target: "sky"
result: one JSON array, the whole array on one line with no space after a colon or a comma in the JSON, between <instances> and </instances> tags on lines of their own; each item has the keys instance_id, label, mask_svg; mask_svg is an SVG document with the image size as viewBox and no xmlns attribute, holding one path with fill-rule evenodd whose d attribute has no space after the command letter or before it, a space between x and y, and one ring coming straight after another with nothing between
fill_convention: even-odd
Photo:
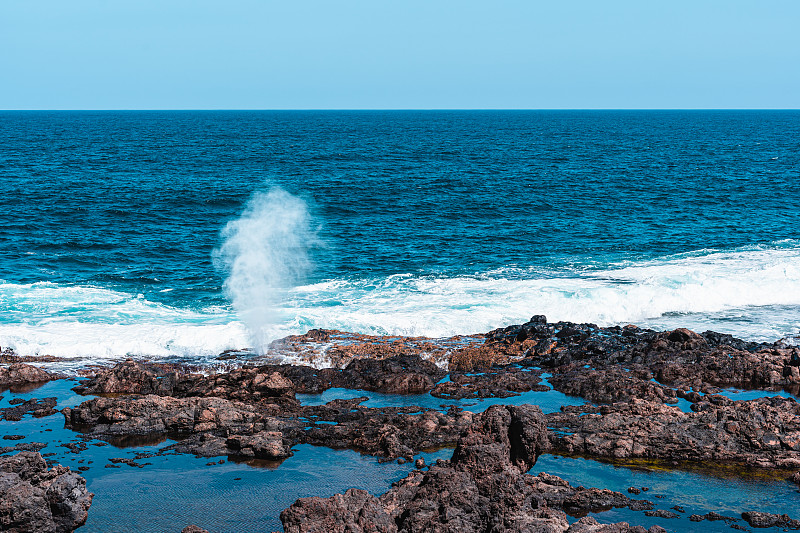
<instances>
[{"instance_id":1,"label":"sky","mask_svg":"<svg viewBox=\"0 0 800 533\"><path fill-rule=\"evenodd\" d=\"M482 0L283 0L0 0L0 109L591 109L800 108L800 0L676 0L653 2L642 0Z\"/></svg>"}]
</instances>

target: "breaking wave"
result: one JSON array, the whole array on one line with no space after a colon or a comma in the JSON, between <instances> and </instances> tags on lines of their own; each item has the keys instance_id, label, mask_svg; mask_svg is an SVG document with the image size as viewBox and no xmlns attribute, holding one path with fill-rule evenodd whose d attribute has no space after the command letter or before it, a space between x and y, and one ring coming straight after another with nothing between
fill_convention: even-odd
<instances>
[{"instance_id":1,"label":"breaking wave","mask_svg":"<svg viewBox=\"0 0 800 533\"><path fill-rule=\"evenodd\" d=\"M700 331L711 329L754 340L770 341L800 332L800 242L788 241L779 244L726 251L706 250L647 261L554 271L509 268L468 276L441 277L403 274L371 279L338 279L284 288L280 300L270 300L269 323L260 324L261 342L319 327L366 333L421 335L436 337L483 332L505 325L524 321L534 314L546 314L551 321L566 320L604 325L632 323L662 329L684 326ZM0 284L0 345L24 355L43 354L104 359L124 356L193 357L214 356L227 349L253 348L252 326L242 319L237 306L191 310L150 301L143 297L97 287L32 284Z\"/></svg>"}]
</instances>

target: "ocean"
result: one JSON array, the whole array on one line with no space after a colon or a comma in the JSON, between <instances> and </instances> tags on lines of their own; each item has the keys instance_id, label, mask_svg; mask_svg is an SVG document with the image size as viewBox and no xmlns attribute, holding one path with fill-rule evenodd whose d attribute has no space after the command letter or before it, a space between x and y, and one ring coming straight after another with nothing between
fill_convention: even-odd
<instances>
[{"instance_id":1,"label":"ocean","mask_svg":"<svg viewBox=\"0 0 800 533\"><path fill-rule=\"evenodd\" d=\"M271 340L317 327L362 333L442 337L483 332L543 314L552 320L720 331L751 340L797 342L800 324L800 111L279 111L77 112L0 112L0 346L21 355L56 355L95 363L129 356L205 361L230 348L266 351Z\"/></svg>"}]
</instances>

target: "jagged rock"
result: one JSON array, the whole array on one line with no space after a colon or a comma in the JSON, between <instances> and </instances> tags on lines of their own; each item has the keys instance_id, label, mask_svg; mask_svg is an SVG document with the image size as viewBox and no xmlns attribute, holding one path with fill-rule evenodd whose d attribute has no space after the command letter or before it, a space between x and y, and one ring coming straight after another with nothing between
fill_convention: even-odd
<instances>
[{"instance_id":1,"label":"jagged rock","mask_svg":"<svg viewBox=\"0 0 800 533\"><path fill-rule=\"evenodd\" d=\"M233 435L227 438L225 443L229 451L228 454L231 455L261 459L275 460L284 459L292 455L290 447L283 438L283 434L278 431L263 431L252 435Z\"/></svg>"},{"instance_id":2,"label":"jagged rock","mask_svg":"<svg viewBox=\"0 0 800 533\"><path fill-rule=\"evenodd\" d=\"M585 369L582 365L575 364L560 368L549 380L555 389L566 394L578 396L595 403L610 403L640 399L670 403L677 402L677 394L675 390L652 381L653 376L650 371L643 367L634 365L628 368L614 367L605 367L598 370L594 369Z\"/></svg>"},{"instance_id":3,"label":"jagged rock","mask_svg":"<svg viewBox=\"0 0 800 533\"><path fill-rule=\"evenodd\" d=\"M74 408L63 410L66 427L102 439L115 441L144 437L171 437L181 440L169 449L205 456L229 455L273 459L291 456L290 447L296 444L323 445L334 448L353 448L390 459L401 457L410 459L416 451L454 444L462 430L471 423L473 414L453 407L448 413L414 407L398 408L361 408L358 400L338 400L324 406L294 407L279 407L273 404L249 404L212 397L177 398L148 395L139 397L93 398Z\"/></svg>"},{"instance_id":4,"label":"jagged rock","mask_svg":"<svg viewBox=\"0 0 800 533\"><path fill-rule=\"evenodd\" d=\"M800 405L792 398L775 397L735 402L722 396L712 396L693 406L696 412L684 413L677 408L654 402L639 400L598 407L579 407L547 415L548 426L556 430L552 437L554 448L567 453L610 458L646 458L679 461L697 461L739 463L764 468L800 468Z\"/></svg>"},{"instance_id":5,"label":"jagged rock","mask_svg":"<svg viewBox=\"0 0 800 533\"><path fill-rule=\"evenodd\" d=\"M37 452L41 450L47 446L47 443L31 442L26 443L19 443L14 446L0 447L0 455L16 451L20 451Z\"/></svg>"},{"instance_id":6,"label":"jagged rock","mask_svg":"<svg viewBox=\"0 0 800 533\"><path fill-rule=\"evenodd\" d=\"M22 363L14 363L7 366L0 367L0 387L7 387L35 383L43 383L60 377L34 366Z\"/></svg>"},{"instance_id":7,"label":"jagged rock","mask_svg":"<svg viewBox=\"0 0 800 533\"><path fill-rule=\"evenodd\" d=\"M742 517L751 527L762 528L777 527L787 529L800 529L800 520L794 519L785 514L781 515L761 512L743 512Z\"/></svg>"},{"instance_id":8,"label":"jagged rock","mask_svg":"<svg viewBox=\"0 0 800 533\"><path fill-rule=\"evenodd\" d=\"M503 369L505 370L474 374L466 374L455 372L450 372L450 380L436 385L431 392L433 396L443 398L454 399L498 397L502 398L515 396L522 392L551 390L548 386L541 384L541 371L523 371L515 369Z\"/></svg>"},{"instance_id":9,"label":"jagged rock","mask_svg":"<svg viewBox=\"0 0 800 533\"><path fill-rule=\"evenodd\" d=\"M85 479L59 464L48 471L46 462L39 453L31 452L21 452L16 455L8 457L0 457L0 530L4 531L40 533L52 533L71 532L85 523L93 495L87 491Z\"/></svg>"},{"instance_id":10,"label":"jagged rock","mask_svg":"<svg viewBox=\"0 0 800 533\"><path fill-rule=\"evenodd\" d=\"M570 527L563 509L599 509L609 505L653 508L650 502L637 503L619 493L572 487L562 479L544 474L532 476L525 473L548 446L547 432L541 410L532 406L494 406L476 417L459 440L452 460L438 462L426 472L415 471L392 487L390 491L378 498L356 488L330 498L302 498L280 514L286 533L315 532L375 531L388 533L422 531L460 532L479 531L509 532L518 531L565 532Z\"/></svg>"},{"instance_id":11,"label":"jagged rock","mask_svg":"<svg viewBox=\"0 0 800 533\"><path fill-rule=\"evenodd\" d=\"M343 387L395 394L417 394L429 391L446 373L430 361L424 361L417 355L398 355L387 359L354 359L343 369L316 369L304 366L284 365L269 365L239 368L227 373L204 375L178 372L173 365L161 365L132 360L128 360L109 369L98 370L95 376L74 389L83 394L152 394L177 397L212 396L233 400L252 402L265 401L290 405L294 402L294 393L318 393L333 387Z\"/></svg>"}]
</instances>

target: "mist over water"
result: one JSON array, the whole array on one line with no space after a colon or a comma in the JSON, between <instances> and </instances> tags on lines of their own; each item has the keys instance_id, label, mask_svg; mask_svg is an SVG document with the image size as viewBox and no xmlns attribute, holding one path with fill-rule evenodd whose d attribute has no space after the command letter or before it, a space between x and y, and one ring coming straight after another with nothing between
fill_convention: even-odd
<instances>
[{"instance_id":1,"label":"mist over water","mask_svg":"<svg viewBox=\"0 0 800 533\"><path fill-rule=\"evenodd\" d=\"M222 245L213 252L215 266L227 272L223 290L248 331L252 349L262 352L275 337L274 327L277 321L276 308L285 298L287 290L301 283L312 269L312 262L309 256L309 249L317 243L317 237L311 226L311 219L306 202L278 187L274 187L266 192L256 192L248 201L240 217L228 223L221 232Z\"/></svg>"}]
</instances>

